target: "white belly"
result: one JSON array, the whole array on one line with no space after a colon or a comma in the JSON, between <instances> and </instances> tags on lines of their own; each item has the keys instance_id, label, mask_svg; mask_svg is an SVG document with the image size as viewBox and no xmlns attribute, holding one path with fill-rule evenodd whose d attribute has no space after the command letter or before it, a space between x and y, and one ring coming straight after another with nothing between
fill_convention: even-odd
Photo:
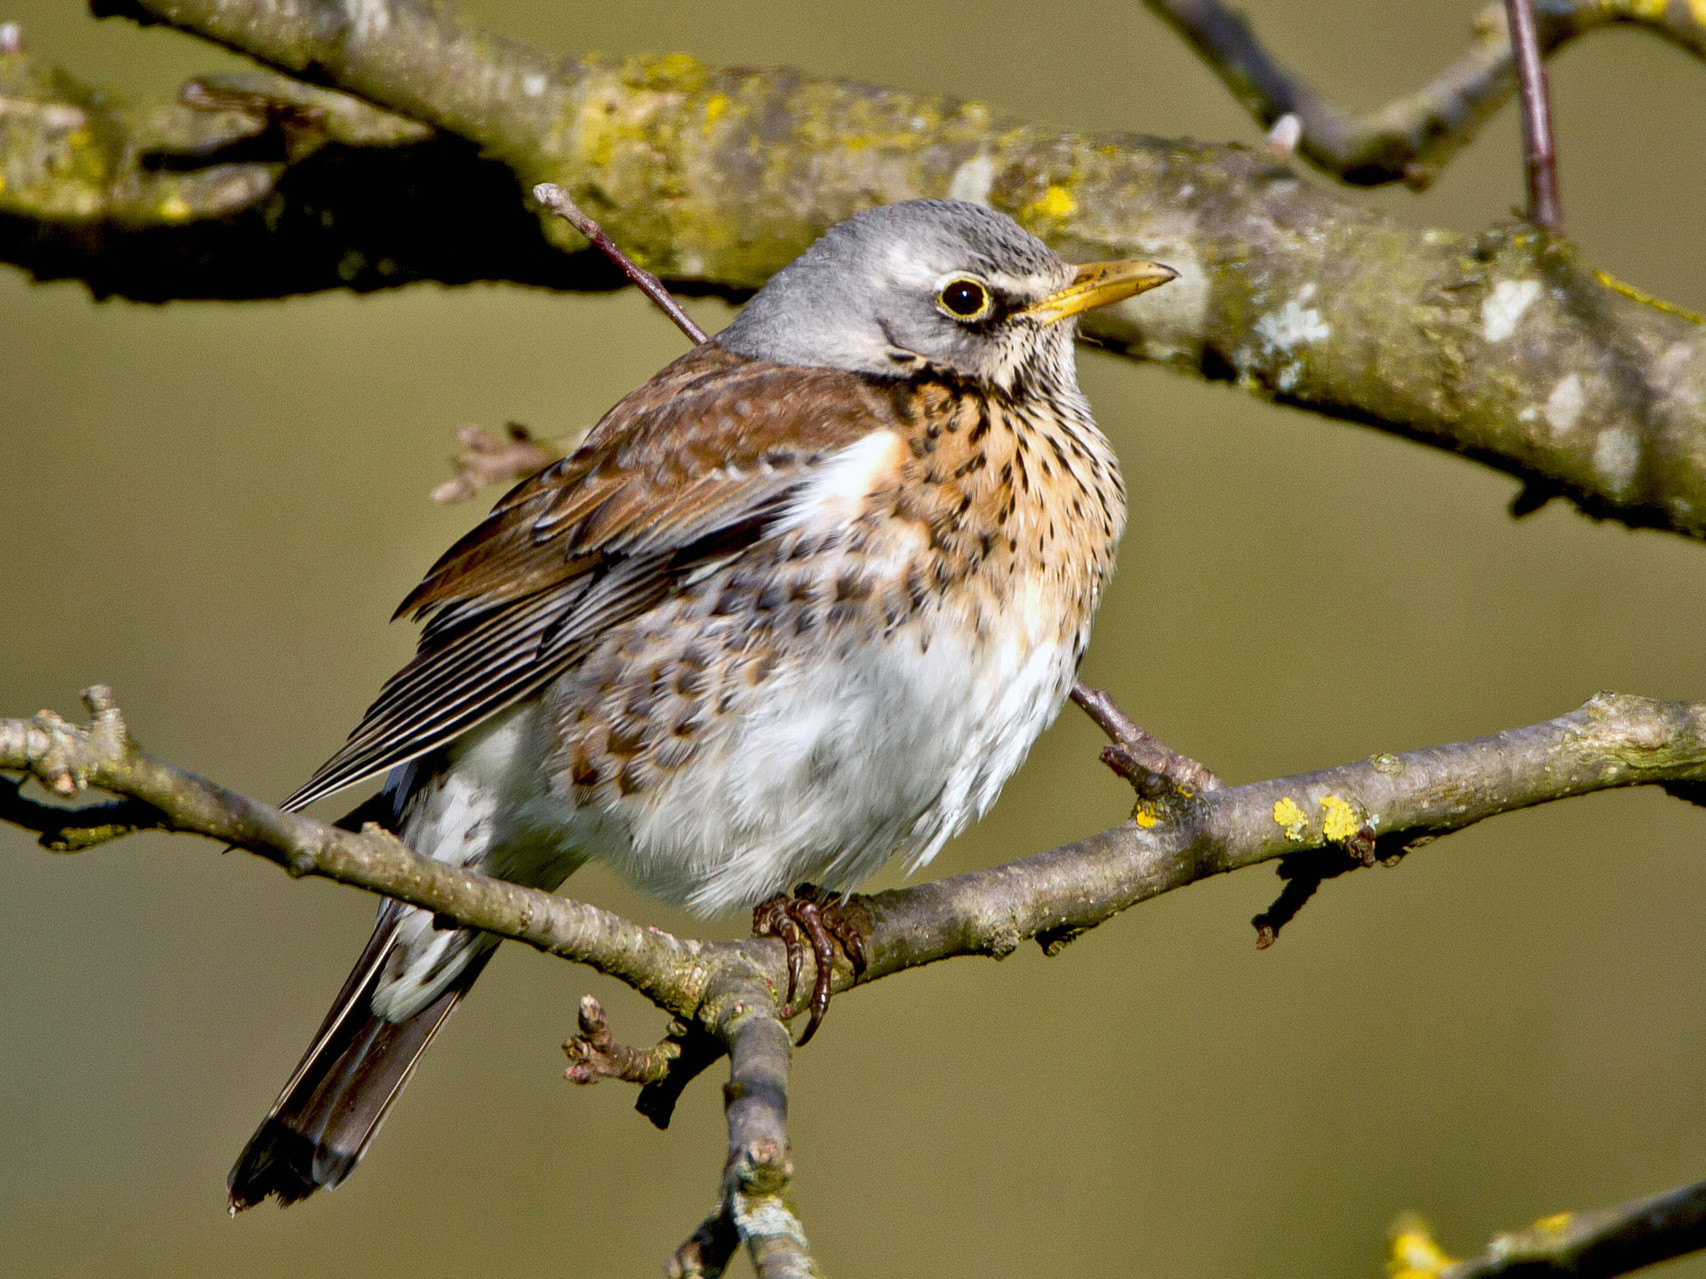
<instances>
[{"instance_id":1,"label":"white belly","mask_svg":"<svg viewBox=\"0 0 1706 1279\"><path fill-rule=\"evenodd\" d=\"M898 854L909 856L913 870L929 861L947 839L989 808L1040 732L1053 720L1070 687L1076 656L1066 643L1036 643L1019 629L979 645L966 633L936 631L927 647L909 625L883 641L772 678L696 764L654 791L623 802L588 829L587 852L617 866L649 894L705 913L753 903L806 879L834 889L854 886Z\"/></svg>"},{"instance_id":2,"label":"white belly","mask_svg":"<svg viewBox=\"0 0 1706 1279\"><path fill-rule=\"evenodd\" d=\"M738 703L709 730L692 762L633 794L571 797L543 726L556 714L533 698L463 737L436 783L438 798L408 832L419 852L550 890L585 856L601 860L662 901L705 913L752 904L808 880L833 889L852 888L899 854L918 869L951 837L987 810L1068 695L1076 663L1075 635L1060 636L1059 609L1041 593L1019 592L980 642L971 627L928 609L884 637L819 631L816 644L751 688L742 686ZM578 670L542 695L546 707L573 699Z\"/></svg>"}]
</instances>

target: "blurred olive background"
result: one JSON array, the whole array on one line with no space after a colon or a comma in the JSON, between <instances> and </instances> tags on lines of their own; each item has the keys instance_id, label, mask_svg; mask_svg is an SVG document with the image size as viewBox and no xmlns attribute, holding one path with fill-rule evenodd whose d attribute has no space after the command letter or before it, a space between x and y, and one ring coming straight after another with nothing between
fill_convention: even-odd
<instances>
[{"instance_id":1,"label":"blurred olive background","mask_svg":"<svg viewBox=\"0 0 1706 1279\"><path fill-rule=\"evenodd\" d=\"M1492 822L1383 869L1331 882L1270 952L1257 953L1247 921L1278 889L1267 868L1196 886L1132 911L1047 962L1029 946L1002 965L960 960L844 997L795 1070L796 1199L821 1261L834 1274L1377 1275L1392 1215L1418 1208L1459 1252L1548 1212L1605 1205L1706 1176L1705 813L1645 791L1594 797ZM518 419L551 436L580 428L682 348L675 330L631 295L579 297L487 287L241 305L94 303L75 283L36 287L0 268L0 425L3 429L0 714L76 710L79 686L110 681L146 746L258 797L285 794L337 745L413 640L385 618L428 563L480 510L429 503L457 425ZM628 1087L570 1088L557 1050L585 990L603 997L623 1038L649 1041L663 1018L614 984L527 951L506 952L431 1054L357 1177L302 1206L225 1219L222 1178L309 1037L369 928L371 900L190 839L142 838L63 858L0 829L0 1244L8 1274L59 1277L650 1274L710 1207L724 1143L716 1078L695 1085L668 1134L634 1116ZM1511 522L1513 482L1463 460L1088 352L1082 379L1123 459L1136 505L1119 576L1086 668L1148 727L1238 782L1484 733L1563 713L1599 689L1706 698L1706 546L1589 522L1561 505ZM491 27L559 51L689 51L715 62L774 64L965 96L1061 125L1257 141L1259 132L1175 38L1132 1L1071 3L589 6L483 0L474 10ZM1706 68L1653 39L1614 31L1576 46L1552 64L1567 222L1593 263L1685 306L1706 310L1699 195L1706 190ZM1461 49L1475 6L1251 0L1259 31L1338 100L1367 105L1423 82ZM1121 821L1130 794L1095 762L1097 734L1070 712L1040 745L991 818L946 850L931 873L987 866ZM139 95L237 60L184 36L89 20L71 0L6 0L35 54ZM1406 221L1476 230L1520 201L1517 123L1509 108L1431 192L1360 195ZM659 925L735 935L744 921L689 922L592 870L570 883L575 894ZM692 307L714 329L729 310L709 300Z\"/></svg>"}]
</instances>

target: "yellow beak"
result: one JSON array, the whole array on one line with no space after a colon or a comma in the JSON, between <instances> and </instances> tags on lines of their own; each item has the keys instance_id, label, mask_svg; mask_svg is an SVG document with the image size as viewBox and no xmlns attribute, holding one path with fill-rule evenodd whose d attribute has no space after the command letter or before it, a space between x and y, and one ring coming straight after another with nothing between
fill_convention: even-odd
<instances>
[{"instance_id":1,"label":"yellow beak","mask_svg":"<svg viewBox=\"0 0 1706 1279\"><path fill-rule=\"evenodd\" d=\"M1129 260L1087 264L1078 268L1072 284L1024 308L1023 312L1048 325L1089 310L1118 302L1166 284L1178 276L1178 272L1166 266L1144 261Z\"/></svg>"}]
</instances>

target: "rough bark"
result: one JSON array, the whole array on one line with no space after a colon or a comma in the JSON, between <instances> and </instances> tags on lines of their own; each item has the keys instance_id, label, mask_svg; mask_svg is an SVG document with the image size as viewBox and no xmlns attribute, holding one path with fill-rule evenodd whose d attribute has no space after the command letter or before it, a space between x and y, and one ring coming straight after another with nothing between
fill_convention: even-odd
<instances>
[{"instance_id":1,"label":"rough bark","mask_svg":"<svg viewBox=\"0 0 1706 1279\"><path fill-rule=\"evenodd\" d=\"M830 223L875 202L949 194L991 202L1076 258L1146 256L1173 264L1183 277L1136 312L1113 307L1088 325L1090 337L1116 350L1328 415L1348 418L1471 456L1526 480L1529 504L1562 493L1593 514L1706 538L1706 324L1585 266L1567 241L1521 226L1473 237L1404 227L1310 184L1266 153L1123 134L1070 134L999 116L986 106L773 70L717 69L687 56L555 59L414 1L148 0L128 13L195 31L300 77L328 83L439 131L372 145L396 118L301 99L303 89L256 86L214 85L213 104L249 103L196 124L185 107L113 112L8 54L0 142L0 255L44 274L75 274L139 296L251 296L341 285L370 289L417 278L499 278L572 287L615 283L609 267L548 252L586 244L566 225L528 223L519 194L539 181L557 181L642 264L686 286L737 292L756 287ZM272 157L245 161L240 144Z\"/></svg>"}]
</instances>

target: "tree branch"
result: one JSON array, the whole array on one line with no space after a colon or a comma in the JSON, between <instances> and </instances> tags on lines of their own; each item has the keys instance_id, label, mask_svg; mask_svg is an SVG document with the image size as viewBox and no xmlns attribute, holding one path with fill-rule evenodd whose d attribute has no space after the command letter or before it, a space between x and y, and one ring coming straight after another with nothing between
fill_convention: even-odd
<instances>
[{"instance_id":1,"label":"tree branch","mask_svg":"<svg viewBox=\"0 0 1706 1279\"><path fill-rule=\"evenodd\" d=\"M1426 86L1371 111L1353 112L1329 102L1297 74L1280 64L1260 41L1242 14L1215 0L1143 0L1147 7L1174 28L1260 124L1269 128L1290 114L1302 128L1295 149L1315 167L1352 184L1370 186L1400 181L1424 189L1518 88L1506 15L1501 3L1490 4L1476 17L1470 48ZM1636 25L1660 35L1698 57L1706 58L1706 23L1686 0L1550 0L1535 13L1538 52L1547 57L1584 34L1614 24Z\"/></svg>"},{"instance_id":2,"label":"tree branch","mask_svg":"<svg viewBox=\"0 0 1706 1279\"><path fill-rule=\"evenodd\" d=\"M666 1046L643 1054L616 1044L597 1006L581 1008L584 1050L570 1057L598 1074L644 1083L640 1109L662 1127L683 1085L726 1049L732 1055L728 1108L730 1147L717 1211L674 1256L673 1273L715 1275L744 1241L761 1275L814 1275L803 1231L783 1197L791 1170L785 1129L788 1035L776 1005L787 968L781 944L772 938L713 943L677 937L575 901L420 858L377 826L354 833L254 801L147 755L131 738L109 690L98 686L84 693L92 722L79 728L46 711L26 720L0 720L0 770L25 773L61 797L96 789L147 807L148 823L115 820L108 804L90 818L31 801L4 806L4 818L60 842L68 826L85 831L84 845L142 826L202 835L256 852L296 875L320 875L428 909L450 921L508 937L617 977L679 1019ZM1133 904L1212 875L1314 849L1339 848L1372 861L1378 847L1394 858L1421 841L1518 808L1614 787L1660 783L1692 798L1706 777L1706 705L1602 694L1574 713L1523 729L1269 782L1141 799L1130 823L997 868L854 899L868 924L867 965L860 974L839 959L833 977L838 990L961 954L1003 955L1034 938L1048 954Z\"/></svg>"},{"instance_id":3,"label":"tree branch","mask_svg":"<svg viewBox=\"0 0 1706 1279\"><path fill-rule=\"evenodd\" d=\"M1706 705L1602 693L1571 714L1525 728L1271 781L1141 802L1132 822L998 868L859 898L869 918L868 967L857 979L842 960L836 971L837 990L960 954L1004 955L1031 937L1050 949L1143 900L1217 874L1315 849L1354 847L1368 827L1386 856L1504 812L1604 789L1637 785L1696 786L1706 778ZM198 834L263 855L295 875L318 875L385 895L586 965L626 982L666 1011L710 1029L731 989L759 979L773 995L787 978L782 945L770 938L714 943L676 937L573 901L420 858L377 827L351 832L247 798L149 756L130 738L109 691L97 686L86 693L93 721L79 728L46 711L27 720L0 720L0 769L29 774L62 796L93 788L142 802L158 813L158 829ZM7 820L37 831L62 827L63 810L35 805L54 819L10 809Z\"/></svg>"},{"instance_id":4,"label":"tree branch","mask_svg":"<svg viewBox=\"0 0 1706 1279\"><path fill-rule=\"evenodd\" d=\"M1411 1217L1401 1221L1394 1234L1389 1274L1400 1279L1608 1279L1706 1247L1706 1181L1604 1210L1550 1215L1519 1231L1498 1236L1476 1257L1456 1261L1441 1252L1423 1223Z\"/></svg>"},{"instance_id":5,"label":"tree branch","mask_svg":"<svg viewBox=\"0 0 1706 1279\"><path fill-rule=\"evenodd\" d=\"M418 278L511 279L562 287L611 287L621 278L594 254L552 255L550 245L582 250L585 240L553 219L543 230L522 212L523 189L556 180L645 267L686 286L736 292L758 286L830 224L871 203L950 194L989 201L1076 258L1149 256L1177 267L1183 278L1137 311L1111 307L1086 326L1087 336L1119 352L1468 455L1523 479L1533 494L1566 494L1591 514L1706 538L1706 325L1581 265L1569 246L1520 228L1473 237L1399 227L1246 150L1116 134L1068 134L998 116L985 106L773 71L713 69L689 57L554 60L411 0L368 0L356 10L328 0L147 0L139 13L215 39L299 75L314 75L439 131L426 140L380 147L341 141L311 111L290 116L305 158L240 164L199 137L161 149L159 124L109 112L100 129L78 131L59 115L99 109L44 74L12 70L22 132L6 132L0 166L33 166L38 180L0 190L0 255L46 274L85 273L100 289L252 296L344 285L368 289ZM165 177L138 158L189 150L209 167L168 172L178 204L158 197ZM258 126L254 110L220 125L235 137ZM1681 39L1682 0L1672 0L1665 18ZM185 131L185 108L160 116Z\"/></svg>"}]
</instances>

